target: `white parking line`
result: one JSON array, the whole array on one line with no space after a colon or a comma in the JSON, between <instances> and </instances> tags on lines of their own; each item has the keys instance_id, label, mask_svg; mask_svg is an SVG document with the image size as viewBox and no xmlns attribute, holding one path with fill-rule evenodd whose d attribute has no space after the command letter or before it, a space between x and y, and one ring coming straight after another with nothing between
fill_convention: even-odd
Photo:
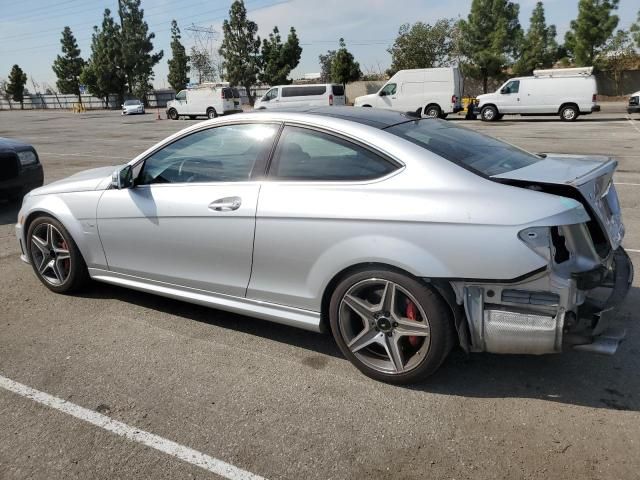
<instances>
[{"instance_id":1,"label":"white parking line","mask_svg":"<svg viewBox=\"0 0 640 480\"><path fill-rule=\"evenodd\" d=\"M626 253L627 252L636 253L640 253L640 250L636 249L631 249L625 248Z\"/></svg>"},{"instance_id":2,"label":"white parking line","mask_svg":"<svg viewBox=\"0 0 640 480\"><path fill-rule=\"evenodd\" d=\"M230 480L264 480L264 478L244 470L200 452L153 434L114 420L109 417L32 388L0 375L0 387L11 392L67 414L128 439L155 449Z\"/></svg>"},{"instance_id":3,"label":"white parking line","mask_svg":"<svg viewBox=\"0 0 640 480\"><path fill-rule=\"evenodd\" d=\"M614 182L615 185L619 185L634 186L640 186L640 183L634 183L618 182Z\"/></svg>"},{"instance_id":4,"label":"white parking line","mask_svg":"<svg viewBox=\"0 0 640 480\"><path fill-rule=\"evenodd\" d=\"M637 125L636 127L635 121L631 119L632 118L628 115L627 114L627 119L634 129L640 133L640 127L639 129Z\"/></svg>"}]
</instances>

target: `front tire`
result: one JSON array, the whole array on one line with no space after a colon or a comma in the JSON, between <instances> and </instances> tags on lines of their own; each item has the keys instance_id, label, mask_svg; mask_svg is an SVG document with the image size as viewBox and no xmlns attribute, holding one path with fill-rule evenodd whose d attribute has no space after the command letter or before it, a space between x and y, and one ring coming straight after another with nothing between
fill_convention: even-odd
<instances>
[{"instance_id":1,"label":"front tire","mask_svg":"<svg viewBox=\"0 0 640 480\"><path fill-rule=\"evenodd\" d=\"M168 115L169 119L174 120L178 120L179 116L177 111L173 108L168 111Z\"/></svg>"},{"instance_id":2,"label":"front tire","mask_svg":"<svg viewBox=\"0 0 640 480\"><path fill-rule=\"evenodd\" d=\"M74 240L62 224L52 217L43 215L37 218L30 224L27 234L27 252L31 265L39 280L48 288L57 293L70 293L79 289L87 284L89 277L86 264Z\"/></svg>"},{"instance_id":3,"label":"front tire","mask_svg":"<svg viewBox=\"0 0 640 480\"><path fill-rule=\"evenodd\" d=\"M445 359L453 345L453 330L449 309L436 292L410 276L384 269L367 269L351 274L339 283L331 297L329 314L332 333L343 354L362 372L373 379L395 384L407 384L425 378L435 372Z\"/></svg>"},{"instance_id":4,"label":"front tire","mask_svg":"<svg viewBox=\"0 0 640 480\"><path fill-rule=\"evenodd\" d=\"M499 115L497 108L491 105L490 105L483 107L481 111L481 120L484 121L488 122L495 121L498 119Z\"/></svg>"}]
</instances>

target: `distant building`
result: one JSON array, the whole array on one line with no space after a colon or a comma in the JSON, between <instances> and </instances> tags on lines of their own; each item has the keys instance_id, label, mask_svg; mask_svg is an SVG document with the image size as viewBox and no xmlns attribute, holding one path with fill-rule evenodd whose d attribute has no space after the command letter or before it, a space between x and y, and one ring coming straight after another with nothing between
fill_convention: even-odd
<instances>
[{"instance_id":1,"label":"distant building","mask_svg":"<svg viewBox=\"0 0 640 480\"><path fill-rule=\"evenodd\" d=\"M307 73L303 74L302 79L305 80L317 80L321 78L321 73L319 72L315 73Z\"/></svg>"}]
</instances>

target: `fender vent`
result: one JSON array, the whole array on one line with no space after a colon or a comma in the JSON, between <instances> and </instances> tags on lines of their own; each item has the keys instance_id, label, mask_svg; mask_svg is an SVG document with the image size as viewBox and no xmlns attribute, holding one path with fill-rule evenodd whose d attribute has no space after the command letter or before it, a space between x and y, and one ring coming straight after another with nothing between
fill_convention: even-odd
<instances>
[{"instance_id":1,"label":"fender vent","mask_svg":"<svg viewBox=\"0 0 640 480\"><path fill-rule=\"evenodd\" d=\"M501 298L503 302L522 304L553 306L557 306L559 302L559 295L549 292L534 292L511 289L504 289Z\"/></svg>"}]
</instances>

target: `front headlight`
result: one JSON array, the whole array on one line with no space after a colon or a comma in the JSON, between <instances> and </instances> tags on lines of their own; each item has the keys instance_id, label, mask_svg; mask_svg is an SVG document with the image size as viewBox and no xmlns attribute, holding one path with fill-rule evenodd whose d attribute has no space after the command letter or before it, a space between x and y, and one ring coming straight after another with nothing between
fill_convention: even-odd
<instances>
[{"instance_id":1,"label":"front headlight","mask_svg":"<svg viewBox=\"0 0 640 480\"><path fill-rule=\"evenodd\" d=\"M21 165L24 166L35 164L39 161L38 160L36 154L32 151L19 151L21 152L17 152L20 162Z\"/></svg>"}]
</instances>

